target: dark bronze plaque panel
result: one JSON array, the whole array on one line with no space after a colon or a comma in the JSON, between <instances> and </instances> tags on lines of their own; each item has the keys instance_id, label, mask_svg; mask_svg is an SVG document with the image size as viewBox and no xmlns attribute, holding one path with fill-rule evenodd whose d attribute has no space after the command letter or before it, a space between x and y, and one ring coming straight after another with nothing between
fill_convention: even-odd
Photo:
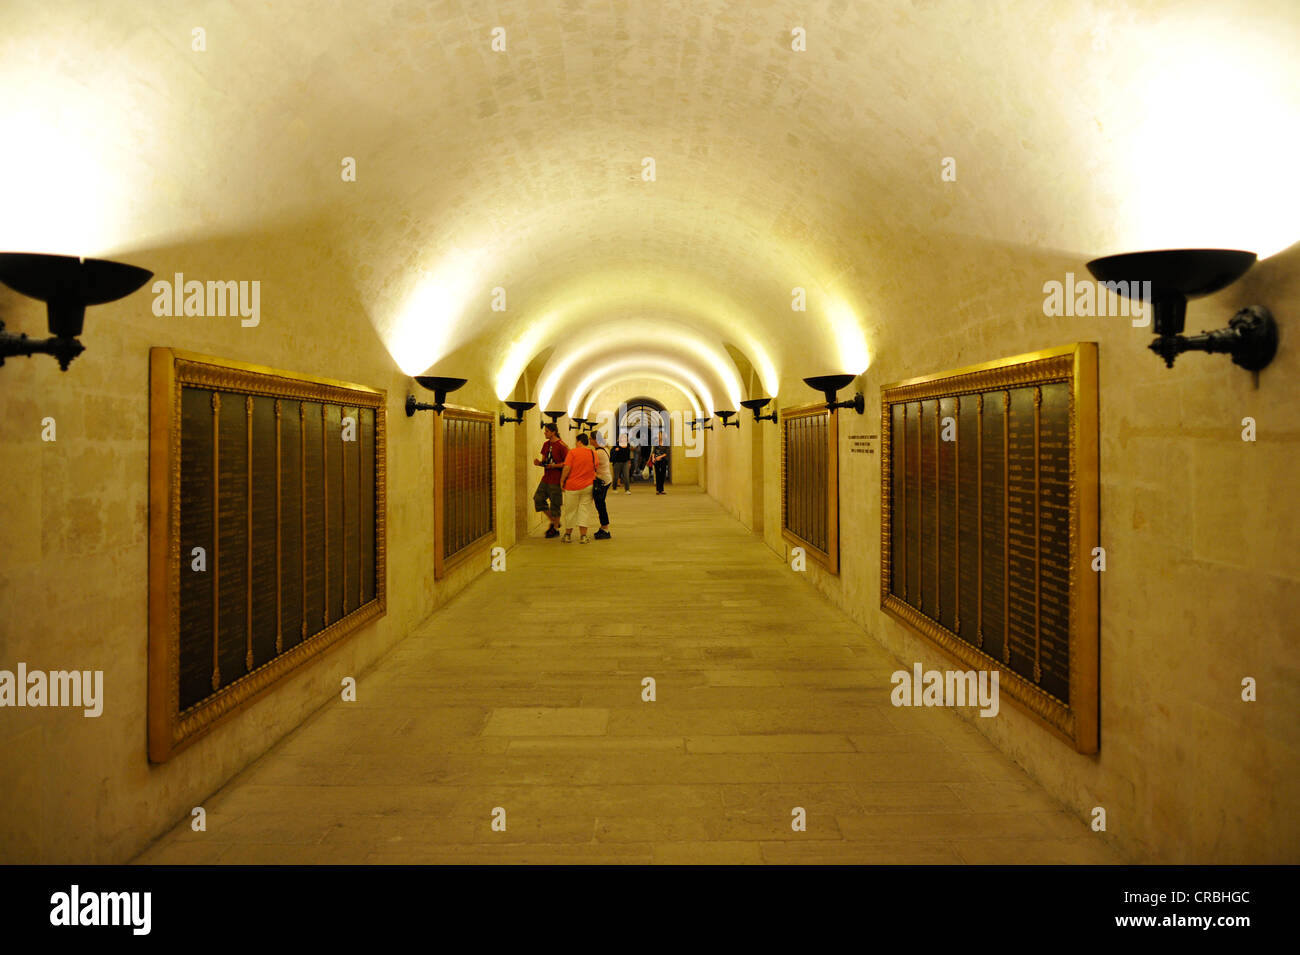
<instances>
[{"instance_id":1,"label":"dark bronze plaque panel","mask_svg":"<svg viewBox=\"0 0 1300 955\"><path fill-rule=\"evenodd\" d=\"M342 483L343 465L343 447L341 425L341 409L336 405L326 405L325 419L324 464L326 486L324 508L326 516L327 562L326 581L327 615L326 624L331 623L343 617L344 570L343 499Z\"/></svg>"},{"instance_id":2,"label":"dark bronze plaque panel","mask_svg":"<svg viewBox=\"0 0 1300 955\"><path fill-rule=\"evenodd\" d=\"M306 586L304 604L303 636L318 632L324 627L325 611L326 565L324 554L326 545L325 522L325 480L322 448L321 405L313 402L303 402L302 425L304 469L304 510L306 526L305 553L305 574Z\"/></svg>"},{"instance_id":3,"label":"dark bronze plaque panel","mask_svg":"<svg viewBox=\"0 0 1300 955\"><path fill-rule=\"evenodd\" d=\"M252 649L252 669L274 658L277 654L277 510L276 474L277 470L275 398L257 397L253 399L252 418L251 507L252 552L251 597Z\"/></svg>"},{"instance_id":4,"label":"dark bronze plaque panel","mask_svg":"<svg viewBox=\"0 0 1300 955\"><path fill-rule=\"evenodd\" d=\"M937 604L937 619L950 630L955 628L957 570L957 543L958 525L956 511L958 490L956 484L956 398L946 397L937 401L938 411L936 449L937 495L937 544L935 552L936 577L938 581Z\"/></svg>"},{"instance_id":5,"label":"dark bronze plaque panel","mask_svg":"<svg viewBox=\"0 0 1300 955\"><path fill-rule=\"evenodd\" d=\"M981 630L982 639L977 639L977 645L994 660L1003 661L1007 627L1005 558L1006 552L1006 394L1002 392L983 394L983 411L980 417L982 456L980 471L982 478L983 523L979 535L982 547Z\"/></svg>"},{"instance_id":6,"label":"dark bronze plaque panel","mask_svg":"<svg viewBox=\"0 0 1300 955\"><path fill-rule=\"evenodd\" d=\"M1034 666L1036 639L1036 596L1037 592L1036 533L1037 506L1035 453L1034 388L1019 388L1010 390L1010 412L1008 416L1007 455L1008 486L1007 591L1007 644L1003 659L1016 673L1036 681Z\"/></svg>"},{"instance_id":7,"label":"dark bronze plaque panel","mask_svg":"<svg viewBox=\"0 0 1300 955\"><path fill-rule=\"evenodd\" d=\"M217 591L219 602L218 673L213 675L213 692L249 672L245 664L248 629L248 545L250 538L248 523L248 479L247 414L244 394L216 392L220 400L219 423L219 486L217 515L219 526L217 541L219 568Z\"/></svg>"},{"instance_id":8,"label":"dark bronze plaque panel","mask_svg":"<svg viewBox=\"0 0 1300 955\"><path fill-rule=\"evenodd\" d=\"M180 536L189 545L180 553L179 609L181 644L179 687L181 707L187 709L211 692L212 660L216 575L214 539L214 414L211 393L186 388L182 393L182 427L191 438L181 445ZM194 548L202 548L202 554L194 554Z\"/></svg>"},{"instance_id":9,"label":"dark bronze plaque panel","mask_svg":"<svg viewBox=\"0 0 1300 955\"><path fill-rule=\"evenodd\" d=\"M1097 584L1090 563L1097 536L1096 348L1086 343L892 385L882 389L882 607L940 645L970 667L1001 671L1001 689L1085 753L1097 749Z\"/></svg>"},{"instance_id":10,"label":"dark bronze plaque panel","mask_svg":"<svg viewBox=\"0 0 1300 955\"><path fill-rule=\"evenodd\" d=\"M893 456L891 468L892 494L891 505L892 525L900 530L891 539L892 564L896 571L891 582L891 593L906 600L907 596L906 582L907 576L907 566L905 558L905 542L908 537L904 518L906 501L905 469L904 464L905 458L900 447L900 452ZM891 412L893 434L904 434L904 414L906 406L901 403L893 406Z\"/></svg>"},{"instance_id":11,"label":"dark bronze plaque panel","mask_svg":"<svg viewBox=\"0 0 1300 955\"><path fill-rule=\"evenodd\" d=\"M303 562L305 554L302 531L304 519L301 484L302 472L301 419L299 402L281 401L281 446L280 469L281 506L280 527L280 631L282 648L287 649L301 642L303 615Z\"/></svg>"},{"instance_id":12,"label":"dark bronze plaque panel","mask_svg":"<svg viewBox=\"0 0 1300 955\"><path fill-rule=\"evenodd\" d=\"M920 578L918 607L933 616L937 613L938 559L938 536L937 449L938 431L936 425L937 401L923 401L920 405L919 486L920 492L918 496L919 520L918 561Z\"/></svg>"},{"instance_id":13,"label":"dark bronze plaque panel","mask_svg":"<svg viewBox=\"0 0 1300 955\"><path fill-rule=\"evenodd\" d=\"M343 541L343 611L345 615L360 604L360 539L358 490L359 484L359 459L357 430L360 426L357 408L345 408L344 419L351 422L350 440L344 440L341 445L341 461L343 488L342 503ZM345 430L345 438L350 433Z\"/></svg>"},{"instance_id":14,"label":"dark bronze plaque panel","mask_svg":"<svg viewBox=\"0 0 1300 955\"><path fill-rule=\"evenodd\" d=\"M960 399L960 412L957 423L955 492L958 496L957 506L958 536L957 606L954 612L954 630L964 641L977 647L981 646L980 628L981 558L980 528L982 520L981 496L979 427L980 395L966 395Z\"/></svg>"},{"instance_id":15,"label":"dark bronze plaque panel","mask_svg":"<svg viewBox=\"0 0 1300 955\"><path fill-rule=\"evenodd\" d=\"M347 633L384 612L384 394L373 389L156 348L151 353L150 576L150 758L159 762L272 685L284 674ZM352 416L353 430L343 431L346 416Z\"/></svg>"},{"instance_id":16,"label":"dark bronze plaque panel","mask_svg":"<svg viewBox=\"0 0 1300 955\"><path fill-rule=\"evenodd\" d=\"M359 498L360 522L360 560L361 604L369 603L375 597L375 498L370 495L363 495ZM375 476L374 410L363 408L360 412L359 426L360 430L359 449L360 485L365 488L374 486Z\"/></svg>"},{"instance_id":17,"label":"dark bronze plaque panel","mask_svg":"<svg viewBox=\"0 0 1300 955\"><path fill-rule=\"evenodd\" d=\"M923 535L920 529L920 449L921 445L920 428L920 404L916 402L904 403L904 432L906 439L900 448L904 462L906 522L910 531L905 541L906 553L906 567L905 586L907 603L918 604L920 600L920 569Z\"/></svg>"},{"instance_id":18,"label":"dark bronze plaque panel","mask_svg":"<svg viewBox=\"0 0 1300 955\"><path fill-rule=\"evenodd\" d=\"M1039 563L1041 604L1039 621L1041 684L1046 691L1068 703L1069 692L1070 510L1070 436L1069 431L1070 391L1066 384L1047 384L1042 386L1039 428Z\"/></svg>"}]
</instances>

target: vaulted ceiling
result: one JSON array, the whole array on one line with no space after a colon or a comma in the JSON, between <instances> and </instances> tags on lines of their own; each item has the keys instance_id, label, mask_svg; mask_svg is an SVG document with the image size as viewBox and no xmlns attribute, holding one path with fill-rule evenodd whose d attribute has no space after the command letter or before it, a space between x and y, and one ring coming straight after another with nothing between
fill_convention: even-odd
<instances>
[{"instance_id":1,"label":"vaulted ceiling","mask_svg":"<svg viewBox=\"0 0 1300 955\"><path fill-rule=\"evenodd\" d=\"M581 412L583 399L618 377L669 371L709 407L730 407L750 393L775 393L789 374L865 370L881 323L903 321L889 277L916 248L896 236L960 237L1092 255L1165 245L1246 247L1267 255L1297 239L1300 89L1293 55L1300 37L1300 8L1294 1L874 0L631 2L627 0L198 2L177 11L154 3L5 0L0 45L0 198L0 248L115 255L145 243L304 223L327 236L368 304L371 321L403 372L417 373L471 356L487 366L498 397L510 396L529 366L545 403ZM807 311L792 310L793 289L804 289ZM340 175L345 156L355 160L356 182ZM492 48L496 27L504 28L504 52Z\"/></svg>"}]
</instances>

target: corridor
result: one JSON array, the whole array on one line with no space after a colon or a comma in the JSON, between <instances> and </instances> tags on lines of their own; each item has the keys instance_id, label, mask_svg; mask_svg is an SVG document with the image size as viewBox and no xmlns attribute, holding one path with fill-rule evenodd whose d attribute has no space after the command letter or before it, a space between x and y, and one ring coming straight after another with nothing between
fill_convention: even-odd
<instances>
[{"instance_id":1,"label":"corridor","mask_svg":"<svg viewBox=\"0 0 1300 955\"><path fill-rule=\"evenodd\" d=\"M610 496L613 540L585 545L528 537L508 552L505 572L483 573L357 680L357 701L329 703L204 802L206 831L194 832L188 817L135 860L144 863L1105 863L1119 860L1079 818L1069 814L983 737L950 711L890 706L890 674L912 662L896 660L697 486L677 486L658 498L647 488ZM655 679L656 701L642 701L643 678ZM806 832L791 829L795 807L806 810ZM492 828L497 809L504 810L504 832Z\"/></svg>"}]
</instances>

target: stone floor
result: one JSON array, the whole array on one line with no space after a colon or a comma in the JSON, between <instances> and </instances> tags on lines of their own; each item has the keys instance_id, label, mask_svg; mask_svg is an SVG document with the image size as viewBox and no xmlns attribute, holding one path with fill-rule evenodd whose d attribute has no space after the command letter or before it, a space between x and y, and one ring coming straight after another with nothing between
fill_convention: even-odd
<instances>
[{"instance_id":1,"label":"stone floor","mask_svg":"<svg viewBox=\"0 0 1300 955\"><path fill-rule=\"evenodd\" d=\"M1091 863L1120 861L1085 827L951 711L891 707L889 675L900 666L847 617L779 561L758 539L696 488L672 488L664 498L642 488L611 497L614 539L583 544L531 538L509 553L506 573L485 573L360 679L357 702L327 705L207 801L207 832L194 833L185 821L136 859L144 863L616 863ZM642 678L655 678L657 701L642 702ZM791 829L793 807L806 810L806 832ZM490 825L497 806L505 810L505 832Z\"/></svg>"}]
</instances>

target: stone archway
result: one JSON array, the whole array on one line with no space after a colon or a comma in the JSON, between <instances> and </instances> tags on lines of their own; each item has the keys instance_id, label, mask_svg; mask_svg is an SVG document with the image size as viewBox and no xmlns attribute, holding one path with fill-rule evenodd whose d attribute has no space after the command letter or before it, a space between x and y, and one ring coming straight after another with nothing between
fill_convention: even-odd
<instances>
[{"instance_id":1,"label":"stone archway","mask_svg":"<svg viewBox=\"0 0 1300 955\"><path fill-rule=\"evenodd\" d=\"M639 396L625 400L620 404L617 417L617 431L613 441L618 442L623 435L627 435L631 446L635 448L633 460L633 481L640 480L639 473L657 437L662 433L667 446L671 447L673 439L670 416L664 404L645 396ZM672 483L672 457L670 454L665 482Z\"/></svg>"}]
</instances>

